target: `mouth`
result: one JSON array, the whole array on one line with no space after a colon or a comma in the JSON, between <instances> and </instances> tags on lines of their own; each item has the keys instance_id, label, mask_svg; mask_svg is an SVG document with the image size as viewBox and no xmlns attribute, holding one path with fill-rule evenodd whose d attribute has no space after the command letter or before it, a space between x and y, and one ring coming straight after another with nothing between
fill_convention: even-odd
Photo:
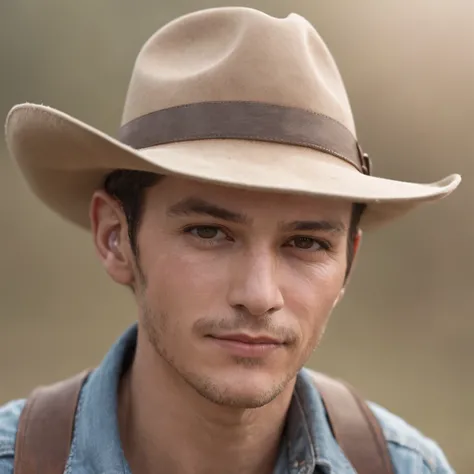
<instances>
[{"instance_id":1,"label":"mouth","mask_svg":"<svg viewBox=\"0 0 474 474\"><path fill-rule=\"evenodd\" d=\"M222 335L208 336L210 340L226 351L233 355L240 357L253 358L263 357L285 346L284 341L269 336L263 335L233 334L224 334Z\"/></svg>"},{"instance_id":2,"label":"mouth","mask_svg":"<svg viewBox=\"0 0 474 474\"><path fill-rule=\"evenodd\" d=\"M211 336L210 337L221 340L228 341L241 342L239 343L258 345L263 344L278 345L282 345L283 341L279 340L279 339L264 335L260 335L254 336L245 334L227 334L223 335Z\"/></svg>"}]
</instances>

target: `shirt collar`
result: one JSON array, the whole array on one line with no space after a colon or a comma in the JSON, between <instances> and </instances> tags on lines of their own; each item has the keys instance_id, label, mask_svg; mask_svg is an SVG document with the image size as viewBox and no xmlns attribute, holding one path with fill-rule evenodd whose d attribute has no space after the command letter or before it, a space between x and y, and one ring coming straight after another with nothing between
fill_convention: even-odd
<instances>
[{"instance_id":1,"label":"shirt collar","mask_svg":"<svg viewBox=\"0 0 474 474\"><path fill-rule=\"evenodd\" d=\"M71 448L71 473L75 472L74 466L83 468L85 464L88 472L104 474L132 474L125 458L121 443L118 422L118 399L117 395L121 375L127 361L134 351L137 337L137 328L135 324L125 332L111 348L97 369L93 371L83 388L79 401L75 425L75 431Z\"/></svg>"},{"instance_id":2,"label":"shirt collar","mask_svg":"<svg viewBox=\"0 0 474 474\"><path fill-rule=\"evenodd\" d=\"M85 384L80 396L69 463L70 469L66 472L75 472L74 467L87 465L88 471L104 474L131 474L121 446L117 414L117 395L120 378L124 368L132 358L135 349L137 336L137 326L133 325L114 344L98 368L94 370ZM313 473L316 469L325 474L356 474L335 440L328 423L322 399L312 383L307 369L302 369L298 374L292 401L289 409L283 442L276 470L277 473L306 474Z\"/></svg>"},{"instance_id":3,"label":"shirt collar","mask_svg":"<svg viewBox=\"0 0 474 474\"><path fill-rule=\"evenodd\" d=\"M321 396L312 382L312 378L307 369L303 368L298 374L292 401L289 408L286 425L289 459L292 474L308 474L316 471L326 474L355 474L355 472L336 441L334 437L327 419L327 414Z\"/></svg>"}]
</instances>

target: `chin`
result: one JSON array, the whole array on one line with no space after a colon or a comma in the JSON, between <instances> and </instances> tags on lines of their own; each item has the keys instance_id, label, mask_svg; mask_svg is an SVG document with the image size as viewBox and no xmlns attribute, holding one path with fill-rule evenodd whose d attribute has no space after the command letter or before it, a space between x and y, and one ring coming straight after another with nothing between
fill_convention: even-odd
<instances>
[{"instance_id":1,"label":"chin","mask_svg":"<svg viewBox=\"0 0 474 474\"><path fill-rule=\"evenodd\" d=\"M201 396L218 405L246 409L262 407L271 402L281 394L289 382L289 378L282 375L278 376L267 374L260 370L249 370L238 373L228 373L220 375L215 373L212 377L207 376L195 377L188 381Z\"/></svg>"}]
</instances>

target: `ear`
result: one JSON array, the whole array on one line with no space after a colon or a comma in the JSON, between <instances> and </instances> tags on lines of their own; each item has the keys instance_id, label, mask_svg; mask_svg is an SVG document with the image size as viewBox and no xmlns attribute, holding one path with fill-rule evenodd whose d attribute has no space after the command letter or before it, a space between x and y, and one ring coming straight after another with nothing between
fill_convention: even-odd
<instances>
[{"instance_id":1,"label":"ear","mask_svg":"<svg viewBox=\"0 0 474 474\"><path fill-rule=\"evenodd\" d=\"M344 283L343 290L346 288L353 271L354 265L355 267L355 262L358 254L362 239L362 230L358 229L357 233L354 238L352 252L352 260L350 264L350 267L349 272L346 278ZM339 301L342 297L342 296L337 300Z\"/></svg>"},{"instance_id":2,"label":"ear","mask_svg":"<svg viewBox=\"0 0 474 474\"><path fill-rule=\"evenodd\" d=\"M339 293L336 299L333 304L333 308L341 301L344 296L350 276L351 276L354 265L360 246L362 238L362 231L363 230L359 229L354 239L353 246L353 257L350 270L344 282L344 284Z\"/></svg>"},{"instance_id":3,"label":"ear","mask_svg":"<svg viewBox=\"0 0 474 474\"><path fill-rule=\"evenodd\" d=\"M357 256L359 250L362 239L362 235L363 233L361 229L358 229L357 233L354 240L353 253L354 259L354 261Z\"/></svg>"},{"instance_id":4,"label":"ear","mask_svg":"<svg viewBox=\"0 0 474 474\"><path fill-rule=\"evenodd\" d=\"M90 206L90 217L93 239L97 253L106 271L113 280L121 285L132 286L134 280L133 261L134 257L130 247L128 236L128 228L125 216L118 202L102 190L94 192Z\"/></svg>"},{"instance_id":5,"label":"ear","mask_svg":"<svg viewBox=\"0 0 474 474\"><path fill-rule=\"evenodd\" d=\"M333 308L332 306L333 310L342 299L344 297L345 291L345 287L346 286L342 287L338 295L333 304Z\"/></svg>"}]
</instances>

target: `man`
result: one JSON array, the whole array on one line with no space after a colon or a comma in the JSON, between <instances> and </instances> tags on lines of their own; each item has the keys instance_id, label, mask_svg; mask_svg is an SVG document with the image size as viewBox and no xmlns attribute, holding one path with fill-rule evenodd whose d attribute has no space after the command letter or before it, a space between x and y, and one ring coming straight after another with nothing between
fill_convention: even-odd
<instances>
[{"instance_id":1,"label":"man","mask_svg":"<svg viewBox=\"0 0 474 474\"><path fill-rule=\"evenodd\" d=\"M311 372L303 367L320 341L332 310L341 298L361 239L361 230L383 225L420 205L449 195L461 182L458 174L428 185L394 181L371 176L370 161L359 145L345 88L331 54L313 27L297 14L280 20L248 8L220 8L197 12L175 20L154 34L138 54L127 97L118 141L57 110L34 104L17 105L7 117L6 140L11 154L35 194L60 215L91 230L98 256L111 279L131 289L137 304L138 323L124 334L97 368L80 384L70 446L56 429L74 390L63 389L55 407L14 400L0 409L0 474L16 472L37 472L38 465L25 454L51 445L40 453L50 472L87 473L347 473L357 472L349 452L361 453L366 447L357 445L357 436L347 445L338 442L338 427L330 425L332 400L314 385ZM394 473L453 473L439 447L405 422L372 403L369 410L380 424ZM369 459L363 472L374 472L375 459ZM32 412L36 416L35 428L25 429Z\"/></svg>"}]
</instances>

